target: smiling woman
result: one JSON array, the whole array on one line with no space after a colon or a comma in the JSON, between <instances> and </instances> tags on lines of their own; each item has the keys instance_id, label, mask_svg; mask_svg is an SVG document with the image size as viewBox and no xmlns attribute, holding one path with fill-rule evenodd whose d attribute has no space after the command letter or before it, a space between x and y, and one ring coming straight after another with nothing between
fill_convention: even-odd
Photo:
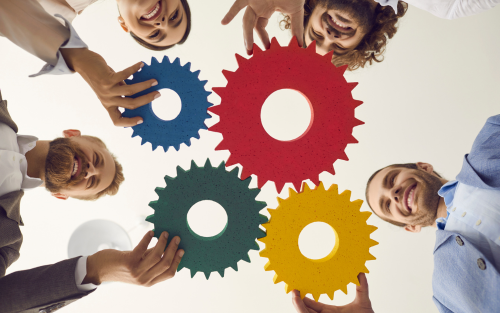
<instances>
[{"instance_id":1,"label":"smiling woman","mask_svg":"<svg viewBox=\"0 0 500 313\"><path fill-rule=\"evenodd\" d=\"M151 50L160 51L171 48L177 44L183 44L187 39L191 29L191 14L189 5L187 0L146 0L142 1L134 0L117 0L118 6L120 13L118 20L123 30L130 33L131 37L135 40L142 46Z\"/></svg>"}]
</instances>

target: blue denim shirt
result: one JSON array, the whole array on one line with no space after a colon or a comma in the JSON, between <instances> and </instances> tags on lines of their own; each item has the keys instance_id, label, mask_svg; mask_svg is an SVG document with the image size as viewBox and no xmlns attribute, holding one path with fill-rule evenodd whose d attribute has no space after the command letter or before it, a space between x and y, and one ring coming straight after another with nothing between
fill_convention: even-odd
<instances>
[{"instance_id":1,"label":"blue denim shirt","mask_svg":"<svg viewBox=\"0 0 500 313\"><path fill-rule=\"evenodd\" d=\"M439 190L439 195L444 198L448 213L447 218L437 219L436 244L434 250L433 299L440 312L500 312L500 192L500 114L489 118L477 137L469 154L465 155L462 169L455 181L448 182Z\"/></svg>"}]
</instances>

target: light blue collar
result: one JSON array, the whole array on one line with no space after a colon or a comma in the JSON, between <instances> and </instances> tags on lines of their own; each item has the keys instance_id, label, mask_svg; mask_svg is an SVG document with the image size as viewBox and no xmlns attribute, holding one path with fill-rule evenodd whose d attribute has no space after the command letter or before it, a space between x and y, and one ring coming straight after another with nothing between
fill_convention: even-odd
<instances>
[{"instance_id":1,"label":"light blue collar","mask_svg":"<svg viewBox=\"0 0 500 313\"><path fill-rule=\"evenodd\" d=\"M447 221L450 214L448 210L452 205L454 198L456 189L458 182L457 180L453 180L455 181L450 181L442 186L438 192L439 196L443 197L446 205L447 207L447 216L444 218L439 218L436 220L436 224L439 229L444 230Z\"/></svg>"}]
</instances>

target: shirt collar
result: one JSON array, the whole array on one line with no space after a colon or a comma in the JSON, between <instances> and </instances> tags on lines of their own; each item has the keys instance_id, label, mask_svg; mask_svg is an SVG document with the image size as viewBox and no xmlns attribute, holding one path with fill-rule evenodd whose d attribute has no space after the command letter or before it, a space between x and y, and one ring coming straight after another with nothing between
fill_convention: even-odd
<instances>
[{"instance_id":1,"label":"shirt collar","mask_svg":"<svg viewBox=\"0 0 500 313\"><path fill-rule=\"evenodd\" d=\"M445 203L447 207L448 208L452 206L453 201L458 181L454 180L455 181L450 181L442 186L438 192L438 195L444 198ZM443 218L443 217L437 219L436 221L436 225L440 230L444 230L449 216L450 214L448 210L447 212L447 216Z\"/></svg>"}]
</instances>

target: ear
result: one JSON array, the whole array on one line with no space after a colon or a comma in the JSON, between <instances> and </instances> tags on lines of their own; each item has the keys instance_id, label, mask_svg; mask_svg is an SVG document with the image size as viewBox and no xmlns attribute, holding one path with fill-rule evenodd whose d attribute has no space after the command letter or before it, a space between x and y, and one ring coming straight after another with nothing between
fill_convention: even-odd
<instances>
[{"instance_id":1,"label":"ear","mask_svg":"<svg viewBox=\"0 0 500 313\"><path fill-rule=\"evenodd\" d=\"M68 198L68 196L64 194L60 193L52 193L50 194L58 199L65 200L69 199Z\"/></svg>"},{"instance_id":2,"label":"ear","mask_svg":"<svg viewBox=\"0 0 500 313\"><path fill-rule=\"evenodd\" d=\"M406 231L414 233L419 233L421 230L421 226L417 225L416 226L414 225L406 225L404 228Z\"/></svg>"},{"instance_id":3,"label":"ear","mask_svg":"<svg viewBox=\"0 0 500 313\"><path fill-rule=\"evenodd\" d=\"M80 137L81 136L81 132L78 130L72 129L68 129L70 130L64 130L63 132L63 136L66 138L76 137Z\"/></svg>"},{"instance_id":4,"label":"ear","mask_svg":"<svg viewBox=\"0 0 500 313\"><path fill-rule=\"evenodd\" d=\"M129 32L129 30L125 23L125 22L121 16L118 17L118 23L119 21L120 25L125 32Z\"/></svg>"},{"instance_id":5,"label":"ear","mask_svg":"<svg viewBox=\"0 0 500 313\"><path fill-rule=\"evenodd\" d=\"M417 162L416 164L419 169L424 171L430 174L433 174L433 166L430 164L421 162Z\"/></svg>"}]
</instances>

